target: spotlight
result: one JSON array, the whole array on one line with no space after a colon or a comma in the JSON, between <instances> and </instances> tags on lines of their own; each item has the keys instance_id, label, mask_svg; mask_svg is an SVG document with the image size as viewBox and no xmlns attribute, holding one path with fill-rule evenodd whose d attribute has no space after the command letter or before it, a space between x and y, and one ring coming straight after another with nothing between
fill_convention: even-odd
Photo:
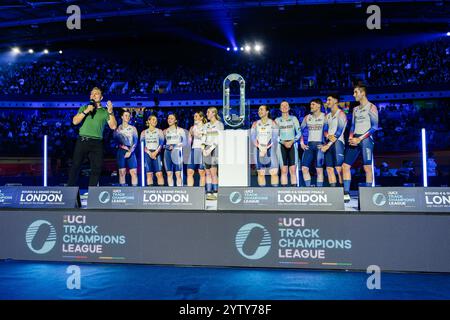
<instances>
[{"instance_id":1,"label":"spotlight","mask_svg":"<svg viewBox=\"0 0 450 320\"><path fill-rule=\"evenodd\" d=\"M230 51L230 47L227 47L226 50L229 51Z\"/></svg>"},{"instance_id":2,"label":"spotlight","mask_svg":"<svg viewBox=\"0 0 450 320\"><path fill-rule=\"evenodd\" d=\"M445 35L450 36L450 32L446 32L448 33Z\"/></svg>"},{"instance_id":3,"label":"spotlight","mask_svg":"<svg viewBox=\"0 0 450 320\"><path fill-rule=\"evenodd\" d=\"M48 54L49 52L49 50L48 49L44 49L43 52L44 54Z\"/></svg>"},{"instance_id":4,"label":"spotlight","mask_svg":"<svg viewBox=\"0 0 450 320\"><path fill-rule=\"evenodd\" d=\"M61 50L59 50L59 54L62 54L64 52Z\"/></svg>"},{"instance_id":5,"label":"spotlight","mask_svg":"<svg viewBox=\"0 0 450 320\"><path fill-rule=\"evenodd\" d=\"M235 47L233 49L235 52L239 50L237 49L239 48Z\"/></svg>"},{"instance_id":6,"label":"spotlight","mask_svg":"<svg viewBox=\"0 0 450 320\"><path fill-rule=\"evenodd\" d=\"M20 48L16 47L12 48L12 53L15 54L20 54L21 52Z\"/></svg>"},{"instance_id":7,"label":"spotlight","mask_svg":"<svg viewBox=\"0 0 450 320\"><path fill-rule=\"evenodd\" d=\"M256 44L254 48L254 49L256 52L260 52L262 50L262 46L258 44Z\"/></svg>"},{"instance_id":8,"label":"spotlight","mask_svg":"<svg viewBox=\"0 0 450 320\"><path fill-rule=\"evenodd\" d=\"M240 50L243 51L244 51L244 47L240 47Z\"/></svg>"},{"instance_id":9,"label":"spotlight","mask_svg":"<svg viewBox=\"0 0 450 320\"><path fill-rule=\"evenodd\" d=\"M33 49L29 49L28 52L28 53L33 54L34 52L34 50Z\"/></svg>"},{"instance_id":10,"label":"spotlight","mask_svg":"<svg viewBox=\"0 0 450 320\"><path fill-rule=\"evenodd\" d=\"M423 175L423 185L424 187L428 187L428 183L427 166L427 149L426 132L425 128L422 128L421 132L422 134L422 155Z\"/></svg>"},{"instance_id":11,"label":"spotlight","mask_svg":"<svg viewBox=\"0 0 450 320\"><path fill-rule=\"evenodd\" d=\"M245 45L245 50L246 52L250 52L251 50L251 49L250 45Z\"/></svg>"}]
</instances>

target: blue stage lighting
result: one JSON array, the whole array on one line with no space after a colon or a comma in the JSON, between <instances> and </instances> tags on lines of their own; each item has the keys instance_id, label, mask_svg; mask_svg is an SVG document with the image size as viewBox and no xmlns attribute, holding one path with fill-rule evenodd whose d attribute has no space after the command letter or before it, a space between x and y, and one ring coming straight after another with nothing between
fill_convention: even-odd
<instances>
[{"instance_id":1,"label":"blue stage lighting","mask_svg":"<svg viewBox=\"0 0 450 320\"><path fill-rule=\"evenodd\" d=\"M44 155L43 164L43 186L46 187L47 187L47 171L48 153L48 144L47 146L48 136L46 135L44 135L43 148L43 157Z\"/></svg>"},{"instance_id":2,"label":"blue stage lighting","mask_svg":"<svg viewBox=\"0 0 450 320\"><path fill-rule=\"evenodd\" d=\"M230 51L230 47L227 47L226 50L229 51Z\"/></svg>"},{"instance_id":3,"label":"blue stage lighting","mask_svg":"<svg viewBox=\"0 0 450 320\"><path fill-rule=\"evenodd\" d=\"M19 47L15 47L11 49L11 52L15 55L20 54L21 52L20 48Z\"/></svg>"},{"instance_id":4,"label":"blue stage lighting","mask_svg":"<svg viewBox=\"0 0 450 320\"><path fill-rule=\"evenodd\" d=\"M140 144L141 151L141 155L140 159L141 165L141 186L144 187L145 185L145 175L146 177L145 170L145 163L144 158L145 150L144 141L141 141L141 146Z\"/></svg>"},{"instance_id":5,"label":"blue stage lighting","mask_svg":"<svg viewBox=\"0 0 450 320\"><path fill-rule=\"evenodd\" d=\"M375 181L375 165L373 157L372 158L372 187L375 187L376 186Z\"/></svg>"},{"instance_id":6,"label":"blue stage lighting","mask_svg":"<svg viewBox=\"0 0 450 320\"><path fill-rule=\"evenodd\" d=\"M422 148L422 152L423 180L423 185L424 187L428 187L427 167L427 149L426 136L426 132L425 128L422 128L421 132Z\"/></svg>"},{"instance_id":7,"label":"blue stage lighting","mask_svg":"<svg viewBox=\"0 0 450 320\"><path fill-rule=\"evenodd\" d=\"M235 47L233 49L235 52L239 50L237 49L239 48Z\"/></svg>"},{"instance_id":8,"label":"blue stage lighting","mask_svg":"<svg viewBox=\"0 0 450 320\"><path fill-rule=\"evenodd\" d=\"M34 52L34 50L33 49L29 49L28 52L28 53L33 54Z\"/></svg>"}]
</instances>

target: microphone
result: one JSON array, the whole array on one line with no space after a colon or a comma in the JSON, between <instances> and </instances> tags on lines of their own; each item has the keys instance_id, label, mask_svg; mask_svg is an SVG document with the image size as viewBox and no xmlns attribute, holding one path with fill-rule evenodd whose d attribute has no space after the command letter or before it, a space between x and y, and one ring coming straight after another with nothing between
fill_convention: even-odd
<instances>
[{"instance_id":1,"label":"microphone","mask_svg":"<svg viewBox=\"0 0 450 320\"><path fill-rule=\"evenodd\" d=\"M90 101L90 105L93 105L94 107L94 108L90 113L92 118L94 117L96 113L96 109L97 109L95 101L92 99Z\"/></svg>"}]
</instances>

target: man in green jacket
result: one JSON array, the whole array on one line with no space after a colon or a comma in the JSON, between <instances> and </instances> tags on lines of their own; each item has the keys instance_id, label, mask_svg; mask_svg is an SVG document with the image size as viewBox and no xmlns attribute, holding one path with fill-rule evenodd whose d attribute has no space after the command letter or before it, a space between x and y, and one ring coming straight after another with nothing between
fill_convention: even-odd
<instances>
[{"instance_id":1,"label":"man in green jacket","mask_svg":"<svg viewBox=\"0 0 450 320\"><path fill-rule=\"evenodd\" d=\"M74 186L78 183L79 172L84 159L88 157L90 162L91 170L91 174L89 180L89 186L97 186L101 175L103 159L103 132L106 122L111 130L115 130L117 126L117 122L114 116L112 103L108 100L106 110L101 104L101 100L103 99L102 92L99 88L95 87L90 94L90 104L79 108L78 112L73 118L73 125L82 124L79 131L79 136L76 142L73 157L73 161L69 175L68 186Z\"/></svg>"}]
</instances>

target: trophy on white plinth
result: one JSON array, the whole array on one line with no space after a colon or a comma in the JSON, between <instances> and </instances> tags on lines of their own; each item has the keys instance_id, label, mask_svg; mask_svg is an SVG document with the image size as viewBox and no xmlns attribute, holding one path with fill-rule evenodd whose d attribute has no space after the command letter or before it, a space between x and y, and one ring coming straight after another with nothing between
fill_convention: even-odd
<instances>
[{"instance_id":1,"label":"trophy on white plinth","mask_svg":"<svg viewBox=\"0 0 450 320\"><path fill-rule=\"evenodd\" d=\"M223 86L223 116L226 126L224 131L219 133L219 186L224 187L233 187L240 186L244 187L249 185L249 130L245 128L246 120L245 79L240 75L234 73L229 75L224 79ZM230 104L230 83L236 80L239 84L239 114L232 114Z\"/></svg>"}]
</instances>

